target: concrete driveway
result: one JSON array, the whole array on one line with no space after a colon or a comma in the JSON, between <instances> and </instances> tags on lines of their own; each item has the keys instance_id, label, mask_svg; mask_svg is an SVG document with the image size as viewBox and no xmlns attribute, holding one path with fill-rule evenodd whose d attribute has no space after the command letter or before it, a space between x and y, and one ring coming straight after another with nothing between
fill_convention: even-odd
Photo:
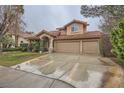
<instances>
[{"instance_id":1,"label":"concrete driveway","mask_svg":"<svg viewBox=\"0 0 124 93\"><path fill-rule=\"evenodd\" d=\"M75 87L87 88L92 87L101 87L102 83L102 81L104 73L108 71L108 70L112 67L108 65L104 65L99 59L98 60L99 56L85 56L81 55L67 54L58 53L54 53L52 54L48 54L38 58L34 60L28 61L15 66L12 66L12 68L14 68L26 71L27 72L29 72L40 75L55 79L60 80L61 80L70 84L74 86Z\"/></svg>"},{"instance_id":2,"label":"concrete driveway","mask_svg":"<svg viewBox=\"0 0 124 93\"><path fill-rule=\"evenodd\" d=\"M1 66L0 67L0 88L73 88L73 86L67 83L60 80L53 79L39 75L36 75L32 73L24 72L26 71L16 70L14 69Z\"/></svg>"}]
</instances>

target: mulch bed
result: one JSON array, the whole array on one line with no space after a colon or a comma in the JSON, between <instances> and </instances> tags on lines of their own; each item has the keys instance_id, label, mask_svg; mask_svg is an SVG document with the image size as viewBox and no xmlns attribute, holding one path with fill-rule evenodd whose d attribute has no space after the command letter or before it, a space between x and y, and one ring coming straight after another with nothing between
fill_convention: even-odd
<instances>
[{"instance_id":1,"label":"mulch bed","mask_svg":"<svg viewBox=\"0 0 124 93\"><path fill-rule=\"evenodd\" d=\"M111 76L112 78L112 73L108 72L105 72L103 78L102 79L102 83L100 87L101 88L106 88L106 84L109 80Z\"/></svg>"},{"instance_id":2,"label":"mulch bed","mask_svg":"<svg viewBox=\"0 0 124 93\"><path fill-rule=\"evenodd\" d=\"M124 69L124 60L123 60L116 58L112 57L114 58L111 58L111 60L118 64L121 68L122 66L123 71ZM124 80L122 80L122 86L124 89Z\"/></svg>"}]
</instances>

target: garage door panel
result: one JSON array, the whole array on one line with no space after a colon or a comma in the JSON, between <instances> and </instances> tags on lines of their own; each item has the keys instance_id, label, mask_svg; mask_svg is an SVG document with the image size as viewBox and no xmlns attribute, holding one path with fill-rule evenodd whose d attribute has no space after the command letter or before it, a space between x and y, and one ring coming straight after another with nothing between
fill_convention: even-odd
<instances>
[{"instance_id":1,"label":"garage door panel","mask_svg":"<svg viewBox=\"0 0 124 93\"><path fill-rule=\"evenodd\" d=\"M97 41L92 42L94 41L90 42L83 42L83 50L84 54L94 54L98 55L99 53L99 46Z\"/></svg>"},{"instance_id":2,"label":"garage door panel","mask_svg":"<svg viewBox=\"0 0 124 93\"><path fill-rule=\"evenodd\" d=\"M79 53L79 42L73 42L69 41L71 42L56 42L55 49L56 52L60 52L71 53Z\"/></svg>"}]
</instances>

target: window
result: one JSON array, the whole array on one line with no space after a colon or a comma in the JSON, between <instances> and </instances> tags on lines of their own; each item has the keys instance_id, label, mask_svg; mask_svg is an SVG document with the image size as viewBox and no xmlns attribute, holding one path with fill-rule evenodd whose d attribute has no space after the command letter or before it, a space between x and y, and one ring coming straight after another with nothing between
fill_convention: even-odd
<instances>
[{"instance_id":1,"label":"window","mask_svg":"<svg viewBox=\"0 0 124 93\"><path fill-rule=\"evenodd\" d=\"M71 29L72 32L77 32L78 30L78 25L76 24L72 24Z\"/></svg>"},{"instance_id":2,"label":"window","mask_svg":"<svg viewBox=\"0 0 124 93\"><path fill-rule=\"evenodd\" d=\"M20 42L23 43L23 41Z\"/></svg>"}]
</instances>

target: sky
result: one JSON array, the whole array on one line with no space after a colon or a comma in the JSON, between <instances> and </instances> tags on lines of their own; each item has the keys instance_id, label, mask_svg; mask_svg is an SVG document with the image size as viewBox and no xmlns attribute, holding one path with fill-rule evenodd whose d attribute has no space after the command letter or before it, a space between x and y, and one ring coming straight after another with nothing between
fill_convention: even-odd
<instances>
[{"instance_id":1,"label":"sky","mask_svg":"<svg viewBox=\"0 0 124 93\"><path fill-rule=\"evenodd\" d=\"M25 12L23 17L26 24L26 31L39 32L43 30L44 29L49 31L53 31L57 29L55 28L61 27L74 19L83 20L81 21L86 21L89 25L87 30L90 31L92 31L99 30L98 26L100 23L98 19L99 18L87 18L83 17L80 13L80 7L82 6L78 5L26 5L25 7L24 5Z\"/></svg>"}]
</instances>

